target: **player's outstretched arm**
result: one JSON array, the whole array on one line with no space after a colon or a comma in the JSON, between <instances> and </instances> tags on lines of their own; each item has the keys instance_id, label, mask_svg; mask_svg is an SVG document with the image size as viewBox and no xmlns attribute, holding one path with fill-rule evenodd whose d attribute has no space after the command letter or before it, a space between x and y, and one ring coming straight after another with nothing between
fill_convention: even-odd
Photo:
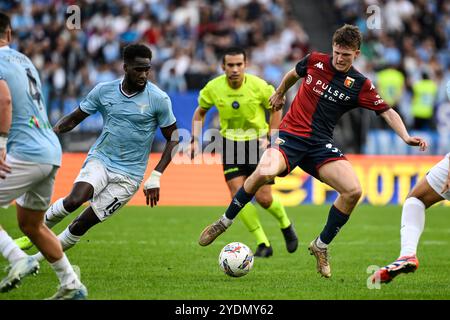
<instances>
[{"instance_id":1,"label":"player's outstretched arm","mask_svg":"<svg viewBox=\"0 0 450 320\"><path fill-rule=\"evenodd\" d=\"M176 148L179 143L179 137L177 129L176 123L164 128L161 128L162 133L166 140L166 144L164 149L160 160L151 174L149 178L145 181L143 190L146 197L146 204L152 206L150 207L156 206L159 200L160 178L162 174L171 161L174 154L176 154Z\"/></svg>"},{"instance_id":2,"label":"player's outstretched arm","mask_svg":"<svg viewBox=\"0 0 450 320\"><path fill-rule=\"evenodd\" d=\"M419 146L421 151L425 151L428 146L427 142L422 138L418 137L411 137L408 133L406 128L403 122L397 112L391 108L384 112L380 114L387 123L397 134L406 144L413 146Z\"/></svg>"},{"instance_id":3,"label":"player's outstretched arm","mask_svg":"<svg viewBox=\"0 0 450 320\"><path fill-rule=\"evenodd\" d=\"M269 103L274 110L279 110L283 108L285 101L285 95L288 90L300 79L300 77L297 73L295 68L293 68L293 69L286 73L283 78L280 84L276 90L273 94L269 99Z\"/></svg>"},{"instance_id":4,"label":"player's outstretched arm","mask_svg":"<svg viewBox=\"0 0 450 320\"><path fill-rule=\"evenodd\" d=\"M5 173L10 173L11 168L7 165L5 161L6 153L6 147L8 134L11 126L12 118L12 100L9 88L5 80L0 80L0 112L1 116L0 125L0 178L5 178Z\"/></svg>"},{"instance_id":5,"label":"player's outstretched arm","mask_svg":"<svg viewBox=\"0 0 450 320\"><path fill-rule=\"evenodd\" d=\"M87 117L89 116L89 114L84 112L78 107L78 108L69 114L60 119L57 123L53 128L53 131L58 134L60 133L64 133L70 131L74 128Z\"/></svg>"}]
</instances>

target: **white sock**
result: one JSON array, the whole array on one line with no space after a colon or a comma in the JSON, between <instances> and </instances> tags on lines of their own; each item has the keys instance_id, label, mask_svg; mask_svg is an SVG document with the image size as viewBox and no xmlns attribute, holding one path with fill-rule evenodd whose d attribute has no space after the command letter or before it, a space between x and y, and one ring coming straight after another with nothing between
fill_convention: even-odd
<instances>
[{"instance_id":1,"label":"white sock","mask_svg":"<svg viewBox=\"0 0 450 320\"><path fill-rule=\"evenodd\" d=\"M57 236L62 246L63 251L65 251L69 249L79 242L81 238L81 236L77 236L70 233L69 228L68 226L64 231ZM38 254L33 255L33 256L37 261L41 261L45 259L41 252L36 253Z\"/></svg>"},{"instance_id":2,"label":"white sock","mask_svg":"<svg viewBox=\"0 0 450 320\"><path fill-rule=\"evenodd\" d=\"M55 272L59 280L62 287L68 287L71 289L80 287L81 283L73 268L65 254L63 254L63 257L59 260L51 264L51 266Z\"/></svg>"},{"instance_id":3,"label":"white sock","mask_svg":"<svg viewBox=\"0 0 450 320\"><path fill-rule=\"evenodd\" d=\"M321 236L317 237L316 242L317 247L322 248L320 249L324 249L328 247L328 245L321 240L320 237Z\"/></svg>"},{"instance_id":4,"label":"white sock","mask_svg":"<svg viewBox=\"0 0 450 320\"><path fill-rule=\"evenodd\" d=\"M54 203L49 207L45 214L45 221L44 221L47 226L47 227L51 228L58 223L65 217L70 214L64 207L63 204L63 198L60 198Z\"/></svg>"},{"instance_id":5,"label":"white sock","mask_svg":"<svg viewBox=\"0 0 450 320\"><path fill-rule=\"evenodd\" d=\"M233 222L233 220L226 217L225 214L221 217L220 221L221 220L224 225L228 228Z\"/></svg>"},{"instance_id":6,"label":"white sock","mask_svg":"<svg viewBox=\"0 0 450 320\"><path fill-rule=\"evenodd\" d=\"M14 241L7 233L5 230L0 230L0 251L2 254L11 264L23 258L27 257L27 254L22 251L17 245Z\"/></svg>"},{"instance_id":7,"label":"white sock","mask_svg":"<svg viewBox=\"0 0 450 320\"><path fill-rule=\"evenodd\" d=\"M416 198L412 197L405 200L402 211L401 226L400 234L401 232L401 248L400 257L405 256L415 255L417 250L418 243L421 235L424 229L425 221L425 206L422 201Z\"/></svg>"}]
</instances>

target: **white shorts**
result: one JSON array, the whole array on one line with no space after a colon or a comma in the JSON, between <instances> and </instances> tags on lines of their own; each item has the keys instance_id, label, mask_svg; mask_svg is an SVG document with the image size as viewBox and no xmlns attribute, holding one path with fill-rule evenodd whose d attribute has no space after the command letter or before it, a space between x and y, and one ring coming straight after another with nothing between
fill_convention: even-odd
<instances>
[{"instance_id":1,"label":"white shorts","mask_svg":"<svg viewBox=\"0 0 450 320\"><path fill-rule=\"evenodd\" d=\"M434 191L435 191L445 199L450 201L450 190L445 193L441 193L445 182L447 181L449 170L449 158L450 152L438 163L433 167L429 171L426 176L427 181Z\"/></svg>"},{"instance_id":2,"label":"white shorts","mask_svg":"<svg viewBox=\"0 0 450 320\"><path fill-rule=\"evenodd\" d=\"M86 182L92 185L94 189L94 193L93 197L90 201L90 205L100 221L103 221L109 217L129 201L139 189L139 183L136 181L124 175L112 172L106 169L106 168L100 160L93 159L86 162L74 182Z\"/></svg>"},{"instance_id":3,"label":"white shorts","mask_svg":"<svg viewBox=\"0 0 450 320\"><path fill-rule=\"evenodd\" d=\"M51 202L56 173L59 167L49 164L43 164L19 160L7 154L6 162L11 168L11 173L7 174L6 179L0 179L0 207L8 207L11 202L15 200L17 204L24 208L39 211L46 211Z\"/></svg>"}]
</instances>

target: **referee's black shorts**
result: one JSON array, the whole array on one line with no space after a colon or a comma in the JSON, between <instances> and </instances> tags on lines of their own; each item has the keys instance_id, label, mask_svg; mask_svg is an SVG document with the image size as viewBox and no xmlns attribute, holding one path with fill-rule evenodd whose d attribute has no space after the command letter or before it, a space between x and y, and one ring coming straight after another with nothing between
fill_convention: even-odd
<instances>
[{"instance_id":1,"label":"referee's black shorts","mask_svg":"<svg viewBox=\"0 0 450 320\"><path fill-rule=\"evenodd\" d=\"M236 177L243 176L248 177L255 170L260 159L265 149L261 145L261 141L258 139L246 141L235 141L224 138L222 140L223 144L222 149L222 161L225 180L228 181ZM272 180L269 184L275 184Z\"/></svg>"}]
</instances>

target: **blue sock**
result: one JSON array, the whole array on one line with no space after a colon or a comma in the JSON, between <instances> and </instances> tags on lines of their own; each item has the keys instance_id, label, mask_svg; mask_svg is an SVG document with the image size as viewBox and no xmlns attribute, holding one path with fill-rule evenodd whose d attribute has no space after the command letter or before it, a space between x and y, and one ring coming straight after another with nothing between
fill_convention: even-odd
<instances>
[{"instance_id":1,"label":"blue sock","mask_svg":"<svg viewBox=\"0 0 450 320\"><path fill-rule=\"evenodd\" d=\"M342 226L348 221L349 215L343 213L333 205L330 209L328 219L326 224L323 230L320 235L321 241L326 244L329 244L337 234Z\"/></svg>"},{"instance_id":2,"label":"blue sock","mask_svg":"<svg viewBox=\"0 0 450 320\"><path fill-rule=\"evenodd\" d=\"M254 196L253 194L249 194L245 191L243 187L241 187L235 195L227 209L225 213L225 216L229 219L233 220L247 203L251 201Z\"/></svg>"}]
</instances>

